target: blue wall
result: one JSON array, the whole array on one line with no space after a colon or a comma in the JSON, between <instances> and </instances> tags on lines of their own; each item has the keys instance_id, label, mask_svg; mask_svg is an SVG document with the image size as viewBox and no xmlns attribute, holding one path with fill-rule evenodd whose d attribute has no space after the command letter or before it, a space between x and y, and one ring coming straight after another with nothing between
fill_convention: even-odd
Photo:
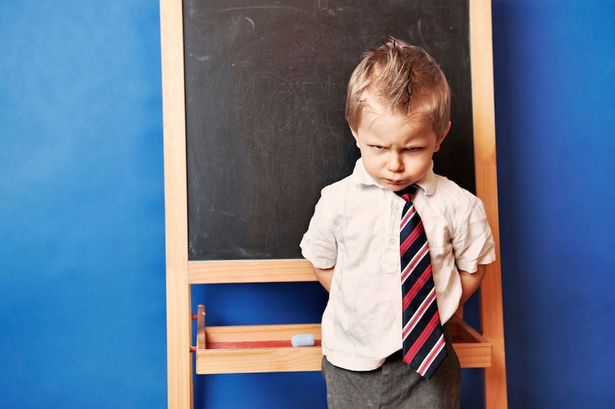
<instances>
[{"instance_id":1,"label":"blue wall","mask_svg":"<svg viewBox=\"0 0 615 409\"><path fill-rule=\"evenodd\" d=\"M0 176L0 398L1 408L163 408L166 400L166 365L164 220L159 31L159 16L157 2L123 0L77 3L70 1L42 2L38 1L2 2L0 6Z\"/></svg>"},{"instance_id":2,"label":"blue wall","mask_svg":"<svg viewBox=\"0 0 615 409\"><path fill-rule=\"evenodd\" d=\"M166 376L163 173L158 3L144 0L81 2L3 2L0 6L0 175L0 406L10 408L166 408ZM609 341L615 334L611 321L615 308L610 289L615 283L615 251L611 250L615 214L608 203L615 199L613 156L615 152L613 106L615 16L612 1L493 1L495 80L505 324L510 408L606 408L615 406L615 389L609 383L615 357ZM206 286L193 291L194 302L207 301L209 323L215 325L318 321L327 296L316 284ZM211 408L325 408L324 385L318 373L199 376L196 382L196 406ZM464 370L464 409L482 405L480 370ZM470 310L477 310L474 298Z\"/></svg>"},{"instance_id":3,"label":"blue wall","mask_svg":"<svg viewBox=\"0 0 615 409\"><path fill-rule=\"evenodd\" d=\"M611 289L615 284L615 212L612 204L615 199L615 139L611 133L615 131L613 108L615 104L615 4L611 1L495 1L493 10L497 143L506 345L510 403L512 408L615 408L615 389L611 383L615 356L613 347L615 304Z\"/></svg>"}]
</instances>

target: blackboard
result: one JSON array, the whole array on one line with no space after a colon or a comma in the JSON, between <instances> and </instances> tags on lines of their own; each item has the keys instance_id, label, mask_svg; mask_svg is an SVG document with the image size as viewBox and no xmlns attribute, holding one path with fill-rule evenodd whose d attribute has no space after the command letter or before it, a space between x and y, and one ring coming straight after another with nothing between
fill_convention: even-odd
<instances>
[{"instance_id":1,"label":"blackboard","mask_svg":"<svg viewBox=\"0 0 615 409\"><path fill-rule=\"evenodd\" d=\"M184 2L184 26L189 260L224 260L301 258L299 244L323 187L350 174L359 153L344 118L345 92L350 74L367 48L377 46L393 36L424 48L440 63L452 89L452 128L441 150L435 156L435 170L474 192L474 169L468 2L447 0L427 1L203 1L189 0Z\"/></svg>"}]
</instances>

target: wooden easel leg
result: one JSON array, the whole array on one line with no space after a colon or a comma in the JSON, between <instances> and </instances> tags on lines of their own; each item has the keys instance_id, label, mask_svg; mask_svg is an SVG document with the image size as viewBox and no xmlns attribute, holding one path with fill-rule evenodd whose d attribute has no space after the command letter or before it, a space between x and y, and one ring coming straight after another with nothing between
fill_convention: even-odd
<instances>
[{"instance_id":1,"label":"wooden easel leg","mask_svg":"<svg viewBox=\"0 0 615 409\"><path fill-rule=\"evenodd\" d=\"M191 375L194 373L193 360L191 356L190 363L190 409L194 409L194 377Z\"/></svg>"},{"instance_id":2,"label":"wooden easel leg","mask_svg":"<svg viewBox=\"0 0 615 409\"><path fill-rule=\"evenodd\" d=\"M491 0L470 0L469 5L471 28L472 93L474 124L475 164L477 195L483 200L496 244L496 261L488 265L480 290L481 304L481 327L483 336L492 343L492 366L485 369L485 407L489 409L507 409L507 402L502 295L499 240L499 229L495 132L495 123L493 85L492 19Z\"/></svg>"},{"instance_id":3,"label":"wooden easel leg","mask_svg":"<svg viewBox=\"0 0 615 409\"><path fill-rule=\"evenodd\" d=\"M487 267L487 271L480 288L481 314L481 324L483 336L491 342L492 346L492 362L491 367L485 368L484 377L485 409L508 409L507 393L504 337L503 314L503 310L500 268L498 260Z\"/></svg>"},{"instance_id":4,"label":"wooden easel leg","mask_svg":"<svg viewBox=\"0 0 615 409\"><path fill-rule=\"evenodd\" d=\"M192 328L192 322L190 310L190 294L189 285L167 285L167 354L168 376L168 409L193 409L193 358L190 351Z\"/></svg>"},{"instance_id":5,"label":"wooden easel leg","mask_svg":"<svg viewBox=\"0 0 615 409\"><path fill-rule=\"evenodd\" d=\"M185 110L183 52L183 4L181 0L160 0L163 110L165 202L166 269L167 337L168 409L185 409L192 408L193 401L192 394L192 357L190 351L192 329L190 293L190 285L188 279L188 252L186 170Z\"/></svg>"},{"instance_id":6,"label":"wooden easel leg","mask_svg":"<svg viewBox=\"0 0 615 409\"><path fill-rule=\"evenodd\" d=\"M493 349L492 366L485 368L484 375L484 396L486 409L505 409L508 407L507 402L506 370L505 366L504 349L504 343L502 339L490 339Z\"/></svg>"}]
</instances>

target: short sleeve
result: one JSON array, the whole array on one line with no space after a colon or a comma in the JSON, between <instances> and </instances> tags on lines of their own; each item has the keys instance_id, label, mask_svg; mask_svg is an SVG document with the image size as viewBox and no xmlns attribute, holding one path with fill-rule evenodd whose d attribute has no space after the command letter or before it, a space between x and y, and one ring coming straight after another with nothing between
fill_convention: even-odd
<instances>
[{"instance_id":1,"label":"short sleeve","mask_svg":"<svg viewBox=\"0 0 615 409\"><path fill-rule=\"evenodd\" d=\"M457 221L457 224L452 242L456 264L458 269L469 273L473 273L477 271L477 266L492 263L495 259L495 245L493 237L482 201L473 195L469 210L463 218Z\"/></svg>"},{"instance_id":2,"label":"short sleeve","mask_svg":"<svg viewBox=\"0 0 615 409\"><path fill-rule=\"evenodd\" d=\"M337 244L335 236L335 216L333 210L334 201L332 196L332 192L326 187L321 192L321 196L316 206L307 231L302 238L300 245L304 257L311 262L314 267L322 269L328 269L335 265L337 257Z\"/></svg>"}]
</instances>

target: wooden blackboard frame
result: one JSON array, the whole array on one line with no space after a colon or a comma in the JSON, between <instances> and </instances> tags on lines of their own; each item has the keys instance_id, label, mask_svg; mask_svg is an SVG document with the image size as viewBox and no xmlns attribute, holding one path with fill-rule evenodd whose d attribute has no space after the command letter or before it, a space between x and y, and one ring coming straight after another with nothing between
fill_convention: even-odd
<instances>
[{"instance_id":1,"label":"wooden blackboard frame","mask_svg":"<svg viewBox=\"0 0 615 409\"><path fill-rule=\"evenodd\" d=\"M184 67L183 7L182 0L160 0L163 103L166 250L168 398L168 408L184 409L193 407L191 339L192 325L190 286L196 284L264 282L316 281L308 261L298 259L270 260L188 261L188 239L185 88ZM485 367L485 408L507 408L507 396L505 364L498 213L492 51L491 4L489 0L469 0L470 20L470 49L475 162L476 194L484 201L496 244L496 261L488 266L481 288L481 320L482 334L474 334L486 341L480 345L489 346L490 356L486 362L466 362L466 366ZM292 359L287 359L287 370L312 370L310 366L299 365ZM263 326L258 330L260 335L279 328ZM233 356L218 353L221 363ZM264 352L255 351L254 356L267 356ZM237 339L249 339L249 335L242 335ZM239 369L234 372L250 372L249 368L244 371Z\"/></svg>"}]
</instances>

